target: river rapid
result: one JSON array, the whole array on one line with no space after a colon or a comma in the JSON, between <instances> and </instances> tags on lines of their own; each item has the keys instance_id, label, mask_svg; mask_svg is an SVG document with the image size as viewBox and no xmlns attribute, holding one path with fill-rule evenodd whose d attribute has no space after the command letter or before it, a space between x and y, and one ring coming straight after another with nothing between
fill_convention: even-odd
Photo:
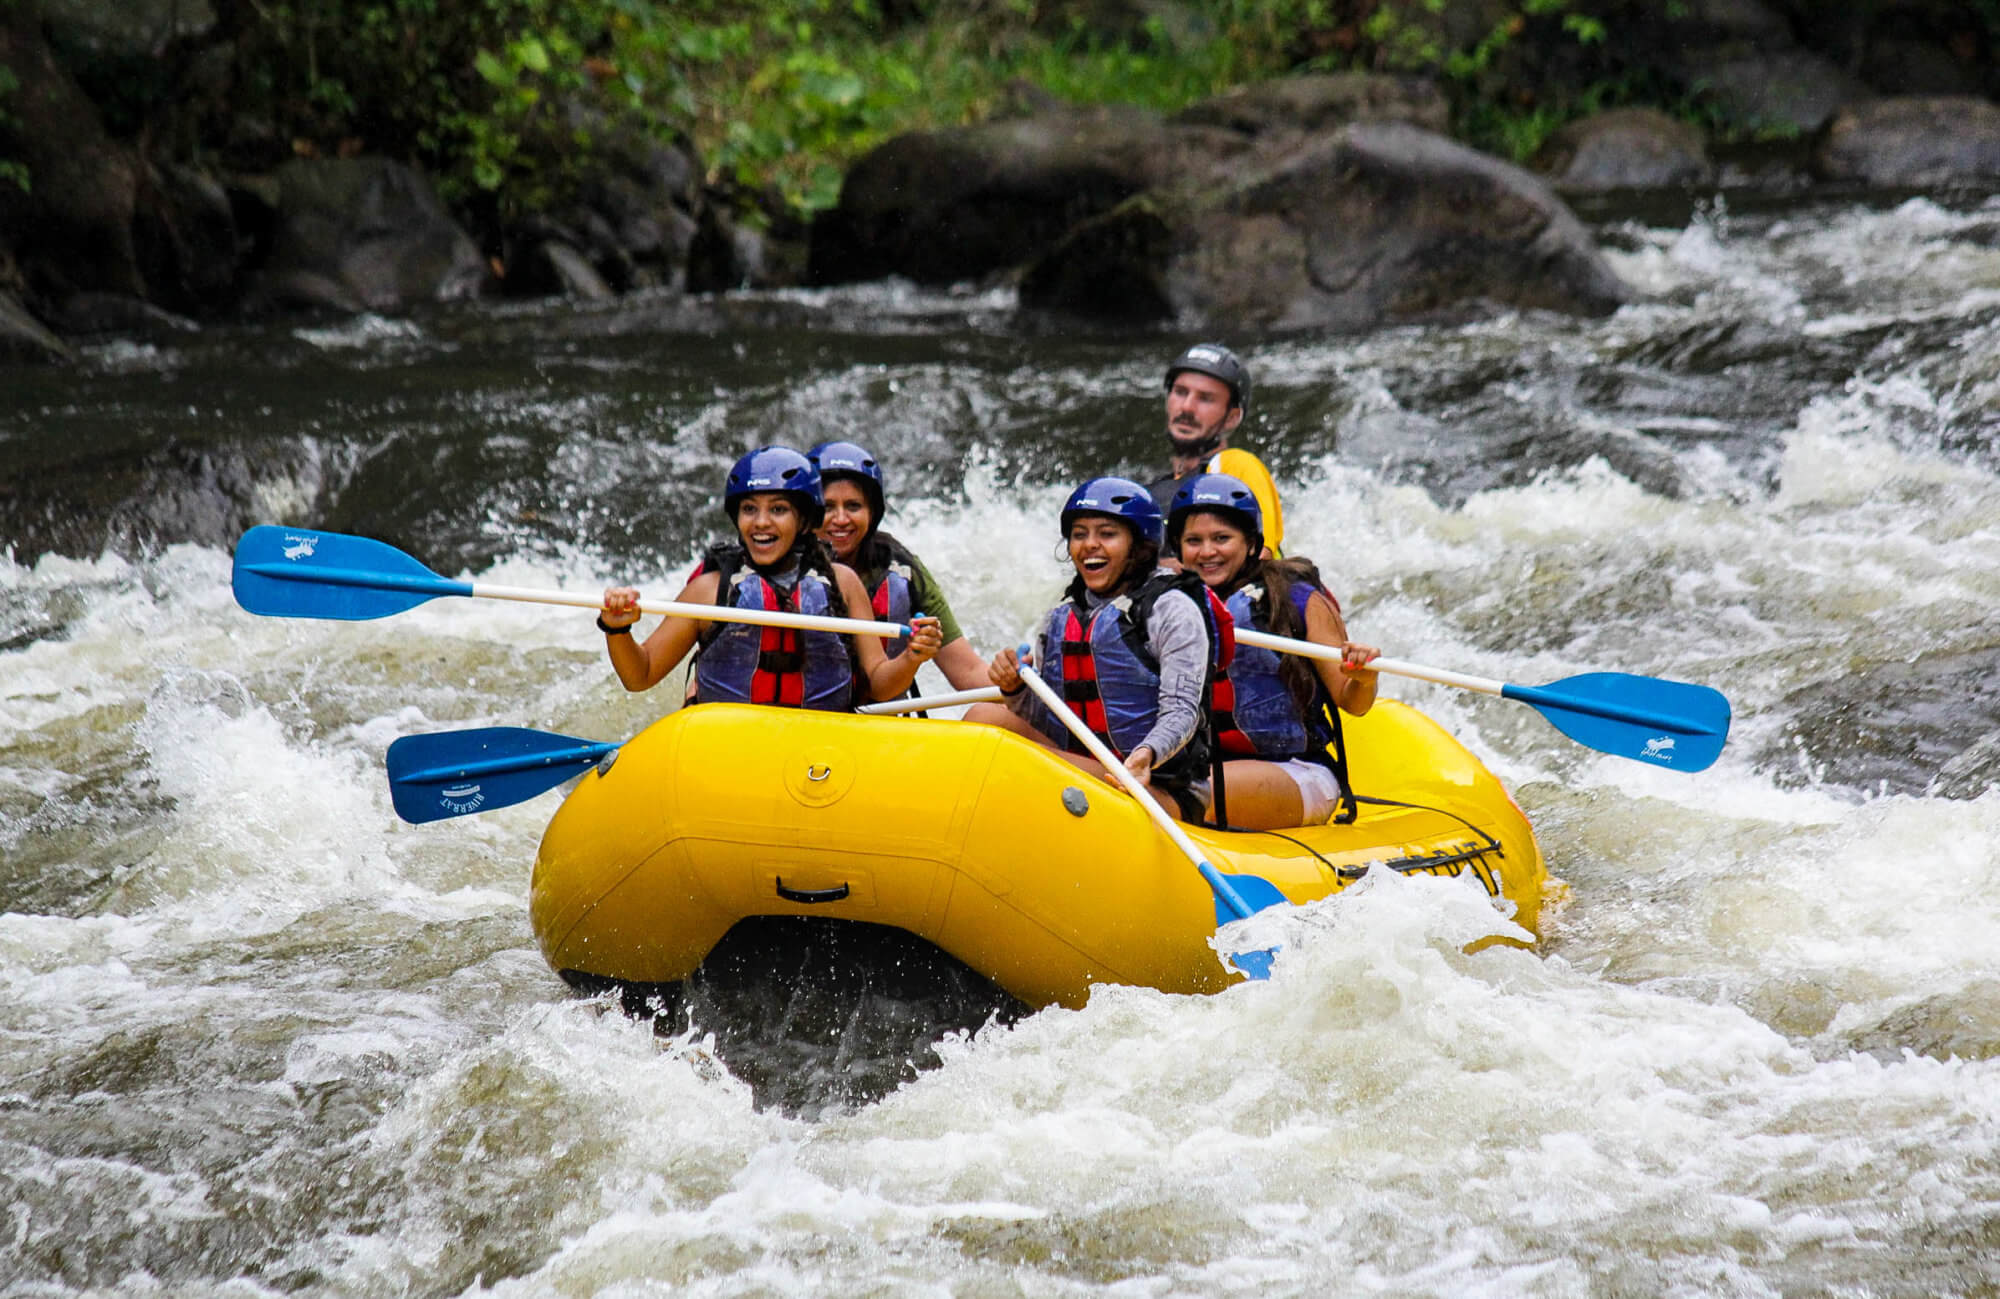
<instances>
[{"instance_id":1,"label":"river rapid","mask_svg":"<svg viewBox=\"0 0 2000 1299\"><path fill-rule=\"evenodd\" d=\"M1239 339L1257 379L1246 434L1284 490L1288 550L1320 561L1361 639L1405 659L1531 684L1599 668L1705 682L1730 695L1737 724L1719 764L1692 777L1590 752L1517 705L1385 678L1489 761L1528 812L1565 892L1537 952L1463 947L1509 927L1471 883L1381 876L1290 917L1273 980L1202 998L1106 987L1083 1009L1020 1014L967 984L839 974L839 945L738 960L677 1018L653 1022L570 992L540 961L527 926L527 875L556 797L417 828L392 815L382 757L398 734L500 723L618 740L664 711L671 691L624 695L586 612L454 599L363 624L257 619L231 601L229 547L248 524L287 521L385 538L449 576L594 590L616 577L668 594L716 528L719 479L748 446L855 437L890 467L891 528L928 560L982 650L1011 643L1061 586L1054 512L1080 476L1159 459L1159 370L1183 337L1088 334L1018 316L1007 292L934 294L894 287L591 307L500 306L98 344L80 371L7 371L0 408L0 1138L0 1290L8 1294L937 1296L1402 1295L1994 1295L2000 1283L2000 360L2000 202L1910 199L1600 224L1615 269L1649 296L1603 321L1520 314L1347 337Z\"/></svg>"}]
</instances>

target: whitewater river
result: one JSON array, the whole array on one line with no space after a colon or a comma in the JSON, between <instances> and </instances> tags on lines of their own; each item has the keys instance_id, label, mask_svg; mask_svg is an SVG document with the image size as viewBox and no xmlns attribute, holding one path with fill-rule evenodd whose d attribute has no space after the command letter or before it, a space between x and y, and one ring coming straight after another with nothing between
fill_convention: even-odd
<instances>
[{"instance_id":1,"label":"whitewater river","mask_svg":"<svg viewBox=\"0 0 2000 1299\"><path fill-rule=\"evenodd\" d=\"M1378 878L1295 917L1273 980L1202 999L1106 988L1083 1009L1026 1014L812 956L822 990L748 959L675 1024L574 995L541 963L527 925L527 876L556 797L417 828L392 815L382 755L401 733L505 723L618 740L668 706L617 688L588 613L448 599L375 623L260 620L231 601L229 547L252 522L305 523L389 539L448 575L595 591L614 576L670 593L714 527L720 476L752 444L855 437L890 465L893 528L931 562L980 648L1009 644L1058 589L1054 512L1078 477L1158 459L1160 366L1186 338L1090 334L1016 317L1010 295L868 290L563 310L535 304L99 344L80 370L0 372L0 931L0 1291L7 1294L888 1296L1473 1295L1991 1295L2000 1290L2000 275L2000 202L1836 204L1599 226L1609 257L1649 298L1600 322L1517 315L1344 338L1240 339L1258 383L1246 437L1280 479L1291 550L1322 562L1359 637L1405 659L1532 684L1595 668L1700 680L1730 695L1737 726L1718 765L1692 777L1592 753L1518 705L1385 679L1456 732L1511 785L1567 890L1537 951L1461 949L1506 925L1470 884Z\"/></svg>"}]
</instances>

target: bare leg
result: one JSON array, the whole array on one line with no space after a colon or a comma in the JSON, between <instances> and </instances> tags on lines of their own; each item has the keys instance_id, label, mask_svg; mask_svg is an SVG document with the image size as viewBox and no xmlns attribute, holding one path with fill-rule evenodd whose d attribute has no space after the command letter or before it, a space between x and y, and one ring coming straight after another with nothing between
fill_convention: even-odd
<instances>
[{"instance_id":1,"label":"bare leg","mask_svg":"<svg viewBox=\"0 0 2000 1299\"><path fill-rule=\"evenodd\" d=\"M1046 747L1055 747L1051 739L1003 704L987 702L972 705L963 716L963 721L997 726L1037 742Z\"/></svg>"},{"instance_id":2,"label":"bare leg","mask_svg":"<svg viewBox=\"0 0 2000 1299\"><path fill-rule=\"evenodd\" d=\"M1300 827L1304 816L1304 802L1297 784L1278 764L1259 761L1242 760L1227 762L1224 767L1225 797L1230 826L1247 830L1270 830Z\"/></svg>"}]
</instances>

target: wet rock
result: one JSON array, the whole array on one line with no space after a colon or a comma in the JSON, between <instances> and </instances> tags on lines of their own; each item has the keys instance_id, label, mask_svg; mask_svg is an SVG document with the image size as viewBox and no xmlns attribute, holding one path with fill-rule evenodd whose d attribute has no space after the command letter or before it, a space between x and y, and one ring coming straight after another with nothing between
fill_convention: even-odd
<instances>
[{"instance_id":1,"label":"wet rock","mask_svg":"<svg viewBox=\"0 0 2000 1299\"><path fill-rule=\"evenodd\" d=\"M152 300L180 314L212 317L235 305L242 260L242 244L230 198L217 180L187 168L148 168L139 194L134 226L135 252Z\"/></svg>"},{"instance_id":2,"label":"wet rock","mask_svg":"<svg viewBox=\"0 0 2000 1299\"><path fill-rule=\"evenodd\" d=\"M1787 695L1782 711L1794 720L1758 756L1780 782L1798 784L1816 780L1897 794L1924 794L1937 782L1940 796L1976 796L1981 775L1991 770L1991 735L2000 729L2000 648L1926 655L1911 663L1896 661L1861 665Z\"/></svg>"},{"instance_id":3,"label":"wet rock","mask_svg":"<svg viewBox=\"0 0 2000 1299\"><path fill-rule=\"evenodd\" d=\"M208 0L39 0L43 25L61 48L85 51L101 59L149 58L171 40L200 36L215 26L217 14Z\"/></svg>"},{"instance_id":4,"label":"wet rock","mask_svg":"<svg viewBox=\"0 0 2000 1299\"><path fill-rule=\"evenodd\" d=\"M686 286L690 293L720 292L749 286L763 276L764 248L757 235L724 216L714 205L704 208L688 260Z\"/></svg>"},{"instance_id":5,"label":"wet rock","mask_svg":"<svg viewBox=\"0 0 2000 1299\"><path fill-rule=\"evenodd\" d=\"M1814 169L1823 179L1856 180L1870 185L1914 187L1992 181L2000 177L2000 107L1980 98L1964 96L1915 96L1883 99L1842 110L1829 124L1814 149Z\"/></svg>"},{"instance_id":6,"label":"wet rock","mask_svg":"<svg viewBox=\"0 0 2000 1299\"><path fill-rule=\"evenodd\" d=\"M859 160L845 177L838 205L813 225L808 277L813 283L830 284L900 275L930 285L973 279L1021 265L1044 252L1070 228L1153 186L1215 175L1222 163L1248 153L1251 143L1236 131L1204 126L1169 126L1148 111L1122 106L1105 106L895 137Z\"/></svg>"},{"instance_id":7,"label":"wet rock","mask_svg":"<svg viewBox=\"0 0 2000 1299\"><path fill-rule=\"evenodd\" d=\"M1801 48L1709 62L1695 61L1688 68L1688 78L1703 98L1737 128L1808 132L1817 130L1841 107L1871 98L1874 92L1867 85L1818 53Z\"/></svg>"},{"instance_id":8,"label":"wet rock","mask_svg":"<svg viewBox=\"0 0 2000 1299\"><path fill-rule=\"evenodd\" d=\"M270 252L256 279L254 306L324 307L344 311L392 309L417 302L466 298L482 293L491 283L491 270L469 237L444 211L427 181L411 168L385 159L359 158L348 160L294 160L277 171Z\"/></svg>"},{"instance_id":9,"label":"wet rock","mask_svg":"<svg viewBox=\"0 0 2000 1299\"><path fill-rule=\"evenodd\" d=\"M0 292L0 362L36 362L71 361L76 358L73 350L27 311L11 293Z\"/></svg>"},{"instance_id":10,"label":"wet rock","mask_svg":"<svg viewBox=\"0 0 2000 1299\"><path fill-rule=\"evenodd\" d=\"M1885 36L1869 41L1859 71L1862 79L1877 90L1891 94L1930 95L1979 95L1984 87L1978 63L1960 54L1951 43L1914 36Z\"/></svg>"},{"instance_id":11,"label":"wet rock","mask_svg":"<svg viewBox=\"0 0 2000 1299\"><path fill-rule=\"evenodd\" d=\"M1313 141L1267 166L1259 175L1221 192L1191 188L1146 195L1080 227L1029 270L1021 288L1022 305L1109 319L1173 319L1190 328L1361 329L1487 302L1592 314L1610 312L1632 295L1612 273L1581 224L1541 181L1523 170L1420 129L1396 123L1361 123Z\"/></svg>"},{"instance_id":12,"label":"wet rock","mask_svg":"<svg viewBox=\"0 0 2000 1299\"><path fill-rule=\"evenodd\" d=\"M1890 1062L1900 1062L1907 1050L1939 1060L1957 1059L1979 1061L2000 1058L2000 980L1979 976L1960 988L1900 1004L1872 1024L1847 1030L1834 1045L1839 1051L1866 1051Z\"/></svg>"},{"instance_id":13,"label":"wet rock","mask_svg":"<svg viewBox=\"0 0 2000 1299\"><path fill-rule=\"evenodd\" d=\"M611 115L579 101L571 101L562 108L560 142L545 145L549 149L565 148L575 155L566 163L583 174L572 196L505 233L504 244L509 248L510 292L522 292L524 281L510 272L526 251L549 239L567 245L580 254L614 291L680 284L701 204L700 169L685 147L658 138L643 122Z\"/></svg>"},{"instance_id":14,"label":"wet rock","mask_svg":"<svg viewBox=\"0 0 2000 1299\"><path fill-rule=\"evenodd\" d=\"M154 336L195 331L198 327L193 320L169 312L143 299L121 294L97 292L82 292L68 296L51 313L50 322L67 335L127 335Z\"/></svg>"},{"instance_id":15,"label":"wet rock","mask_svg":"<svg viewBox=\"0 0 2000 1299\"><path fill-rule=\"evenodd\" d=\"M1679 4L1667 7L1675 37L1685 45L1713 46L1731 43L1756 49L1773 50L1794 45L1796 38L1791 22L1785 14L1760 0L1682 0Z\"/></svg>"},{"instance_id":16,"label":"wet rock","mask_svg":"<svg viewBox=\"0 0 2000 1299\"><path fill-rule=\"evenodd\" d=\"M536 296L561 296L583 301L606 301L616 294L586 257L571 245L557 240L549 240L533 245L524 256L510 264L506 282L509 291Z\"/></svg>"},{"instance_id":17,"label":"wet rock","mask_svg":"<svg viewBox=\"0 0 2000 1299\"><path fill-rule=\"evenodd\" d=\"M1449 105L1435 83L1425 78L1353 73L1288 77L1237 88L1184 109L1170 120L1185 125L1221 127L1253 137L1280 130L1317 131L1333 129L1358 121L1401 121L1442 133L1449 123Z\"/></svg>"},{"instance_id":18,"label":"wet rock","mask_svg":"<svg viewBox=\"0 0 2000 1299\"><path fill-rule=\"evenodd\" d=\"M812 228L796 214L782 194L774 188L753 191L730 186L707 189L697 232L688 254L686 286L691 293L715 293L737 288L759 289L792 287L805 283Z\"/></svg>"},{"instance_id":19,"label":"wet rock","mask_svg":"<svg viewBox=\"0 0 2000 1299\"><path fill-rule=\"evenodd\" d=\"M1802 44L1857 72L1863 81L1884 94L1978 94L1986 89L1993 65L1986 20L1963 0L1882 0L1864 5L1826 5L1807 0L1790 0L1789 9Z\"/></svg>"},{"instance_id":20,"label":"wet rock","mask_svg":"<svg viewBox=\"0 0 2000 1299\"><path fill-rule=\"evenodd\" d=\"M0 8L0 67L11 72L18 83L6 97L0 123L0 156L26 166L28 187L0 176L0 242L12 253L33 295L55 299L79 290L99 290L142 296L145 290L134 245L132 228L143 165L133 150L109 138L94 106L56 59L25 10Z\"/></svg>"},{"instance_id":21,"label":"wet rock","mask_svg":"<svg viewBox=\"0 0 2000 1299\"><path fill-rule=\"evenodd\" d=\"M1924 790L1925 796L1967 800L1977 798L2000 782L2000 729L1982 737L1944 762Z\"/></svg>"},{"instance_id":22,"label":"wet rock","mask_svg":"<svg viewBox=\"0 0 2000 1299\"><path fill-rule=\"evenodd\" d=\"M1565 125L1553 134L1531 164L1560 191L1589 192L1634 188L1661 188L1704 183L1714 175L1702 131L1654 109L1628 108L1606 111Z\"/></svg>"}]
</instances>

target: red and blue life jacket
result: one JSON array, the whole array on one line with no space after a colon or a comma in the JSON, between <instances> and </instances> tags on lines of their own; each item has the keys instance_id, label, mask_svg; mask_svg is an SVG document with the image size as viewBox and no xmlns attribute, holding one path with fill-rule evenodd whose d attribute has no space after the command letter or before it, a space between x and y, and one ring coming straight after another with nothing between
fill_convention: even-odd
<instances>
[{"instance_id":1,"label":"red and blue life jacket","mask_svg":"<svg viewBox=\"0 0 2000 1299\"><path fill-rule=\"evenodd\" d=\"M915 555L889 534L878 531L865 544L860 570L866 572L880 571L882 576L871 592L871 604L877 620L908 624L916 612L914 579L918 564ZM908 648L908 636L884 641L885 654L892 658L899 656Z\"/></svg>"},{"instance_id":2,"label":"red and blue life jacket","mask_svg":"<svg viewBox=\"0 0 2000 1299\"><path fill-rule=\"evenodd\" d=\"M1158 720L1159 660L1150 647L1147 628L1153 606L1167 591L1180 590L1203 610L1209 634L1211 678L1227 664L1234 649L1233 627L1226 609L1193 574L1156 572L1134 591L1090 610L1079 583L1071 588L1070 598L1054 608L1046 619L1038 648L1038 661L1044 665L1061 663L1061 689L1066 704L1102 742L1121 758L1139 746ZM1211 756L1207 728L1203 725L1180 751L1155 765L1156 778L1165 784L1186 783L1208 774ZM1085 747L1050 717L1051 737L1073 752L1083 752Z\"/></svg>"},{"instance_id":3,"label":"red and blue life jacket","mask_svg":"<svg viewBox=\"0 0 2000 1299\"><path fill-rule=\"evenodd\" d=\"M718 622L703 629L695 672L695 698L700 702L738 702L841 712L852 710L854 665L846 637L836 633ZM714 570L718 575L717 605L824 616L838 611L830 581L817 572L802 570L790 590L757 572L739 545L712 547L698 571Z\"/></svg>"}]
</instances>

